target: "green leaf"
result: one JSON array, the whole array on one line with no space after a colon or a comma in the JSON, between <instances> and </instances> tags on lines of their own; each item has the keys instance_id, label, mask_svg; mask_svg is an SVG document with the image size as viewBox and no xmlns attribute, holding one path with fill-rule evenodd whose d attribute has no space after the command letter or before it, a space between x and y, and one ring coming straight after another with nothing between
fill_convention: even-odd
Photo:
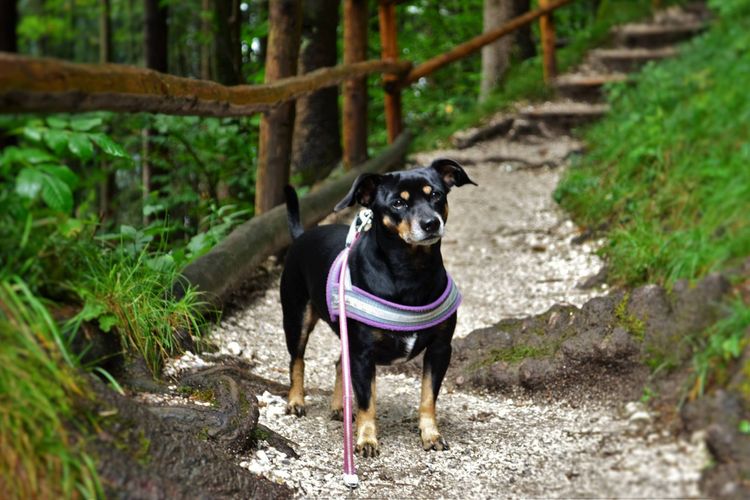
<instances>
[{"instance_id":1,"label":"green leaf","mask_svg":"<svg viewBox=\"0 0 750 500\"><path fill-rule=\"evenodd\" d=\"M51 209L61 212L68 213L73 209L73 196L70 187L63 181L51 175L44 175L44 179L42 187L42 198Z\"/></svg>"},{"instance_id":2,"label":"green leaf","mask_svg":"<svg viewBox=\"0 0 750 500\"><path fill-rule=\"evenodd\" d=\"M129 240L136 240L138 233L137 229L129 225L124 225L124 224L120 226L120 235Z\"/></svg>"},{"instance_id":3,"label":"green leaf","mask_svg":"<svg viewBox=\"0 0 750 500\"><path fill-rule=\"evenodd\" d=\"M61 223L58 227L59 232L65 237L68 238L73 237L77 235L83 230L84 226L84 222L79 219L73 218L69 218Z\"/></svg>"},{"instance_id":4,"label":"green leaf","mask_svg":"<svg viewBox=\"0 0 750 500\"><path fill-rule=\"evenodd\" d=\"M71 134L69 138L68 145L70 152L78 158L84 160L92 159L94 151L93 146L87 135L81 134Z\"/></svg>"},{"instance_id":5,"label":"green leaf","mask_svg":"<svg viewBox=\"0 0 750 500\"><path fill-rule=\"evenodd\" d=\"M56 158L45 151L35 148L23 148L11 147L4 152L3 159L4 164L12 163L29 164L56 162Z\"/></svg>"},{"instance_id":6,"label":"green leaf","mask_svg":"<svg viewBox=\"0 0 750 500\"><path fill-rule=\"evenodd\" d=\"M46 118L46 123L51 127L57 129L64 129L68 128L69 122L62 118L55 116L51 116Z\"/></svg>"},{"instance_id":7,"label":"green leaf","mask_svg":"<svg viewBox=\"0 0 750 500\"><path fill-rule=\"evenodd\" d=\"M102 124L102 119L97 117L95 118L82 118L78 117L71 120L70 124L72 129L78 131L82 132L86 132Z\"/></svg>"},{"instance_id":8,"label":"green leaf","mask_svg":"<svg viewBox=\"0 0 750 500\"><path fill-rule=\"evenodd\" d=\"M146 265L151 269L157 271L166 271L174 268L175 264L174 260L172 256L168 254L163 254L146 260Z\"/></svg>"},{"instance_id":9,"label":"green leaf","mask_svg":"<svg viewBox=\"0 0 750 500\"><path fill-rule=\"evenodd\" d=\"M44 134L44 141L56 154L61 155L65 152L70 135L67 131L52 129L47 129Z\"/></svg>"},{"instance_id":10,"label":"green leaf","mask_svg":"<svg viewBox=\"0 0 750 500\"><path fill-rule=\"evenodd\" d=\"M92 133L88 135L104 153L114 157L129 158L129 156L123 148L106 135L101 133Z\"/></svg>"},{"instance_id":11,"label":"green leaf","mask_svg":"<svg viewBox=\"0 0 750 500\"><path fill-rule=\"evenodd\" d=\"M78 184L79 178L69 167L62 165L40 165L38 168L46 174L54 177L64 182L73 190Z\"/></svg>"},{"instance_id":12,"label":"green leaf","mask_svg":"<svg viewBox=\"0 0 750 500\"><path fill-rule=\"evenodd\" d=\"M42 139L42 129L31 126L27 126L22 128L22 135L33 142L40 142Z\"/></svg>"},{"instance_id":13,"label":"green leaf","mask_svg":"<svg viewBox=\"0 0 750 500\"><path fill-rule=\"evenodd\" d=\"M191 238L190 242L188 243L187 248L191 253L195 254L199 254L205 251L211 246L212 242L207 236L206 233L199 233Z\"/></svg>"},{"instance_id":14,"label":"green leaf","mask_svg":"<svg viewBox=\"0 0 750 500\"><path fill-rule=\"evenodd\" d=\"M148 216L164 211L167 208L162 204L148 204L143 206L143 215Z\"/></svg>"},{"instance_id":15,"label":"green leaf","mask_svg":"<svg viewBox=\"0 0 750 500\"><path fill-rule=\"evenodd\" d=\"M107 311L105 308L100 302L98 302L87 300L84 305L82 309L78 314L78 317L83 321L90 321L100 316Z\"/></svg>"},{"instance_id":16,"label":"green leaf","mask_svg":"<svg viewBox=\"0 0 750 500\"><path fill-rule=\"evenodd\" d=\"M112 328L114 326L118 324L118 320L114 315L110 314L105 314L107 315L100 316L98 320L99 326L101 330L105 332L109 332Z\"/></svg>"},{"instance_id":17,"label":"green leaf","mask_svg":"<svg viewBox=\"0 0 750 500\"><path fill-rule=\"evenodd\" d=\"M16 185L15 189L17 194L25 198L32 199L38 195L42 188L45 176L41 171L31 168L23 168L20 172L16 179Z\"/></svg>"},{"instance_id":18,"label":"green leaf","mask_svg":"<svg viewBox=\"0 0 750 500\"><path fill-rule=\"evenodd\" d=\"M744 419L740 421L738 430L743 434L750 434L750 421Z\"/></svg>"}]
</instances>

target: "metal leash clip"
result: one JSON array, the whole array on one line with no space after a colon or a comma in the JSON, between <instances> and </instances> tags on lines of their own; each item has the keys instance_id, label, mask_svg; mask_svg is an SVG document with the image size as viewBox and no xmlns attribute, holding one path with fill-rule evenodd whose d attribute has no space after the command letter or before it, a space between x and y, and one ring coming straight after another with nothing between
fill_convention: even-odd
<instances>
[{"instance_id":1,"label":"metal leash clip","mask_svg":"<svg viewBox=\"0 0 750 500\"><path fill-rule=\"evenodd\" d=\"M346 240L346 246L350 247L356 238L360 233L368 231L371 228L373 219L373 212L369 209L361 209L353 221L349 229Z\"/></svg>"}]
</instances>

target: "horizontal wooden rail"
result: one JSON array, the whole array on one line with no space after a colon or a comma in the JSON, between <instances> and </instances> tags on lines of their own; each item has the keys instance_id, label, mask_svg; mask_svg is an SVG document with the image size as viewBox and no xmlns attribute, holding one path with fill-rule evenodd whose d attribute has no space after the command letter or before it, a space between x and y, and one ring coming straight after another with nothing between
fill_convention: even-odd
<instances>
[{"instance_id":1,"label":"horizontal wooden rail","mask_svg":"<svg viewBox=\"0 0 750 500\"><path fill-rule=\"evenodd\" d=\"M253 271L269 256L284 249L290 242L285 205L280 205L240 225L228 236L206 254L198 258L182 270L183 281L175 282L175 292L178 296L183 292L186 282L204 293L207 308L219 308L229 295L252 276ZM323 183L319 189L313 191L300 200L300 211L304 227L310 227L330 214L335 204L343 198L359 174L383 172L402 165L411 140L409 132L403 132L397 139L376 157L349 171L340 178Z\"/></svg>"},{"instance_id":2,"label":"horizontal wooden rail","mask_svg":"<svg viewBox=\"0 0 750 500\"><path fill-rule=\"evenodd\" d=\"M447 52L430 59L415 67L399 82L399 86L403 87L413 83L450 63L463 58L502 37L509 34L543 16L575 0L553 0L547 6L527 13L513 19L504 25L498 28L475 37L470 40L459 45Z\"/></svg>"},{"instance_id":3,"label":"horizontal wooden rail","mask_svg":"<svg viewBox=\"0 0 750 500\"><path fill-rule=\"evenodd\" d=\"M0 112L82 112L89 111L148 112L175 115L216 116L224 117L248 115L270 109L279 104L350 79L374 73L390 73L405 74L412 65L407 61L389 61L373 60L320 69L301 76L279 80L270 84L254 85L223 86L214 82L173 76L142 68L113 64L98 65L73 63L49 58L35 58L0 52Z\"/></svg>"}]
</instances>

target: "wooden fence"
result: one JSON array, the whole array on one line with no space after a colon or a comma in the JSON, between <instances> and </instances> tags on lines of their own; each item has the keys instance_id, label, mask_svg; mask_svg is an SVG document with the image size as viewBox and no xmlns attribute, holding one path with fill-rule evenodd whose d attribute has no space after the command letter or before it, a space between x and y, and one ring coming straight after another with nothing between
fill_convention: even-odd
<instances>
[{"instance_id":1,"label":"wooden fence","mask_svg":"<svg viewBox=\"0 0 750 500\"><path fill-rule=\"evenodd\" d=\"M408 150L410 135L404 131L400 92L407 86L451 63L476 52L485 46L539 19L545 82L555 77L555 45L552 12L574 0L539 0L540 8L526 13L493 30L482 34L418 65L398 58L396 0L380 0L378 5L381 42L381 59L365 61L367 13L366 1L344 0L344 64L260 85L223 86L214 82L173 76L142 68L113 64L80 64L45 58L35 58L0 52L0 112L81 112L99 110L122 112L148 112L175 115L213 116L242 116L271 111L279 106L320 89L344 83L343 128L344 163L348 166L360 165L342 179L328 182L301 201L306 226L314 224L327 215L356 175L364 171L384 171L399 164ZM271 210L267 211L239 227L221 244L189 265L184 271L187 281L205 292L210 303L219 306L230 292L246 278L261 260L289 244L281 206ZM366 156L366 120L365 77L371 74L384 74L386 123L390 145L378 158L362 163ZM288 165L267 165L257 176L276 189L288 182ZM262 191L266 186L258 185L256 192Z\"/></svg>"}]
</instances>

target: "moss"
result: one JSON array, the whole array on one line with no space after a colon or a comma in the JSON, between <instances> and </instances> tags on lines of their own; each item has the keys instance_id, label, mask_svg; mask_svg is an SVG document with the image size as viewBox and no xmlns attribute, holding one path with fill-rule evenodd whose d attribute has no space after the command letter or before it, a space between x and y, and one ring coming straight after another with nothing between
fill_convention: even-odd
<instances>
[{"instance_id":1,"label":"moss","mask_svg":"<svg viewBox=\"0 0 750 500\"><path fill-rule=\"evenodd\" d=\"M210 388L199 388L188 386L179 386L177 390L178 394L196 400L213 404L215 404L216 400L216 396L214 390Z\"/></svg>"},{"instance_id":2,"label":"moss","mask_svg":"<svg viewBox=\"0 0 750 500\"><path fill-rule=\"evenodd\" d=\"M645 337L645 323L633 315L629 314L627 310L630 298L629 292L624 294L623 299L617 305L614 311L615 317L617 321L617 325L622 327L636 340L642 343Z\"/></svg>"},{"instance_id":3,"label":"moss","mask_svg":"<svg viewBox=\"0 0 750 500\"><path fill-rule=\"evenodd\" d=\"M240 393L239 396L239 400L241 412L244 414L248 413L250 410L251 406L244 393Z\"/></svg>"},{"instance_id":4,"label":"moss","mask_svg":"<svg viewBox=\"0 0 750 500\"><path fill-rule=\"evenodd\" d=\"M746 404L750 403L750 360L744 363L741 370L742 374L741 381L737 384L737 388L743 399Z\"/></svg>"},{"instance_id":5,"label":"moss","mask_svg":"<svg viewBox=\"0 0 750 500\"><path fill-rule=\"evenodd\" d=\"M493 349L487 359L481 364L490 365L500 361L511 363L518 363L528 358L539 358L551 355L554 349L550 346L539 346L517 345L512 347L504 349Z\"/></svg>"},{"instance_id":6,"label":"moss","mask_svg":"<svg viewBox=\"0 0 750 500\"><path fill-rule=\"evenodd\" d=\"M266 440L272 435L265 429L256 426L252 432L252 439L256 442Z\"/></svg>"},{"instance_id":7,"label":"moss","mask_svg":"<svg viewBox=\"0 0 750 500\"><path fill-rule=\"evenodd\" d=\"M138 463L145 466L149 464L151 460L150 449L151 442L149 438L145 436L144 432L141 430L139 430L138 441L138 447L134 457Z\"/></svg>"}]
</instances>

